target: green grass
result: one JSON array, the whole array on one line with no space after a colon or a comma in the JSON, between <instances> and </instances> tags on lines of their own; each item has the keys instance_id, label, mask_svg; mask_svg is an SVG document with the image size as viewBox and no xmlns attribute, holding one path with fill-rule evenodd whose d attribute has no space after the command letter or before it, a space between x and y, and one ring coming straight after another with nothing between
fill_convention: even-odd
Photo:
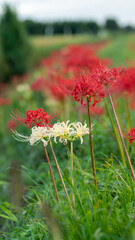
<instances>
[{"instance_id":1,"label":"green grass","mask_svg":"<svg viewBox=\"0 0 135 240\"><path fill-rule=\"evenodd\" d=\"M76 158L74 159L75 165L74 177L75 185L72 189L70 177L65 173L64 176L71 198L71 192L74 191L75 199L75 207L73 211L70 210L68 203L65 197L64 192L59 185L60 207L56 200L51 180L51 179L46 182L42 179L42 183L38 184L37 181L34 181L35 184L28 188L29 192L25 197L25 206L20 210L18 214L14 212L10 205L6 203L3 203L4 208L1 208L2 214L8 216L10 220L5 220L5 225L9 232L3 234L3 239L45 239L49 240L54 239L61 240L63 239L68 240L72 239L74 240L78 239L111 240L120 239L124 240L129 239L134 240L135 234L134 228L135 228L134 216L135 212L134 205L135 198L134 189L135 185L127 169L123 168L112 160L110 165L107 160L104 165L100 164L100 168L98 170L98 191L94 186L91 174L87 163L83 163ZM29 169L23 169L23 172L30 178L32 173ZM65 172L71 172L67 164ZM48 208L46 204L50 204L51 208ZM59 182L57 178L57 186Z\"/></svg>"},{"instance_id":2,"label":"green grass","mask_svg":"<svg viewBox=\"0 0 135 240\"><path fill-rule=\"evenodd\" d=\"M128 66L131 60L134 60L135 50L135 48L133 51L130 47L130 44L133 44L135 39L135 34L119 34L114 36L113 36L111 40L107 45L106 47L100 50L98 54L100 57L107 58L111 58L112 60L112 65L116 67L119 66Z\"/></svg>"}]
</instances>

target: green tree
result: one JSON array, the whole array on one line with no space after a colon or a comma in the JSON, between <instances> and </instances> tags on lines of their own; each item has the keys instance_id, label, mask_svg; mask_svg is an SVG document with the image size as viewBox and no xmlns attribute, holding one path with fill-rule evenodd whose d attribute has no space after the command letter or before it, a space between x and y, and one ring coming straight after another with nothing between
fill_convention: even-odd
<instances>
[{"instance_id":1,"label":"green tree","mask_svg":"<svg viewBox=\"0 0 135 240\"><path fill-rule=\"evenodd\" d=\"M0 27L0 35L1 47L0 52L2 59L0 62L0 67L1 71L0 78L1 81L9 81L12 76L15 75L22 75L27 72L28 68L29 68L30 58L30 46L28 42L28 40L24 27L20 21L19 21L15 12L13 9L6 5L4 8L4 10L3 14L1 18Z\"/></svg>"},{"instance_id":2,"label":"green tree","mask_svg":"<svg viewBox=\"0 0 135 240\"><path fill-rule=\"evenodd\" d=\"M115 31L119 30L119 26L116 20L114 19L107 19L105 24L105 28L110 31Z\"/></svg>"}]
</instances>

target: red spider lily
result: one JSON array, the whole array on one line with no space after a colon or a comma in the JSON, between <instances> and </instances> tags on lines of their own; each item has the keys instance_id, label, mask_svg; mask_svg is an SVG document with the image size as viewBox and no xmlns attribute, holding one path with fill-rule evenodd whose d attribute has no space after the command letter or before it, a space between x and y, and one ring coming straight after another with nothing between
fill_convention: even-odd
<instances>
[{"instance_id":1,"label":"red spider lily","mask_svg":"<svg viewBox=\"0 0 135 240\"><path fill-rule=\"evenodd\" d=\"M9 130L12 130L16 129L17 125L17 121L16 121L13 119L12 119L8 121L7 126Z\"/></svg>"},{"instance_id":2,"label":"red spider lily","mask_svg":"<svg viewBox=\"0 0 135 240\"><path fill-rule=\"evenodd\" d=\"M45 87L46 83L44 78L42 77L41 77L37 79L30 85L32 86L30 86L33 91L43 91L43 90Z\"/></svg>"},{"instance_id":3,"label":"red spider lily","mask_svg":"<svg viewBox=\"0 0 135 240\"><path fill-rule=\"evenodd\" d=\"M90 111L90 112L93 117L101 115L105 114L104 113L104 108L100 106L93 106L95 107L91 106Z\"/></svg>"},{"instance_id":4,"label":"red spider lily","mask_svg":"<svg viewBox=\"0 0 135 240\"><path fill-rule=\"evenodd\" d=\"M50 67L54 65L55 64L56 66L58 62L59 64L61 57L61 51L53 51L49 57L43 59L42 58L40 62L41 66Z\"/></svg>"},{"instance_id":5,"label":"red spider lily","mask_svg":"<svg viewBox=\"0 0 135 240\"><path fill-rule=\"evenodd\" d=\"M75 85L73 90L71 92L71 96L73 96L75 101L81 101L81 105L83 105L83 103L84 97L85 97L89 98L89 102L92 102L93 100L93 106L97 105L95 104L99 102L100 102L101 98L105 97L104 96L102 85L100 84L96 81L92 79L90 74L84 75L81 74L80 76L76 77L75 81Z\"/></svg>"},{"instance_id":6,"label":"red spider lily","mask_svg":"<svg viewBox=\"0 0 135 240\"><path fill-rule=\"evenodd\" d=\"M130 106L132 110L135 110L135 97L133 96L131 97Z\"/></svg>"},{"instance_id":7,"label":"red spider lily","mask_svg":"<svg viewBox=\"0 0 135 240\"><path fill-rule=\"evenodd\" d=\"M121 77L117 83L116 85L116 89L117 91L122 93L125 92L125 93L130 95L134 93L135 93L135 68L129 68L127 69L123 71L122 70Z\"/></svg>"},{"instance_id":8,"label":"red spider lily","mask_svg":"<svg viewBox=\"0 0 135 240\"><path fill-rule=\"evenodd\" d=\"M98 115L103 115L104 113L104 108L100 106L91 106L90 108L90 112L93 117L100 116ZM81 111L79 112L83 113L87 115L88 113L87 109L82 106L80 107L79 108L78 106L77 111Z\"/></svg>"},{"instance_id":9,"label":"red spider lily","mask_svg":"<svg viewBox=\"0 0 135 240\"><path fill-rule=\"evenodd\" d=\"M127 133L129 134L126 134L126 138L127 138L130 144L134 141L135 141L135 128L131 128L133 129L129 129L131 130Z\"/></svg>"},{"instance_id":10,"label":"red spider lily","mask_svg":"<svg viewBox=\"0 0 135 240\"><path fill-rule=\"evenodd\" d=\"M62 55L63 53L62 65L63 63L65 67L69 69L76 68L81 68L79 67L87 68L92 71L96 68L97 64L98 66L100 62L107 64L111 62L109 61L108 63L108 59L103 60L98 58L99 57L95 56L95 52L97 51L97 47L92 44L88 44L90 45L85 45L69 46L63 50Z\"/></svg>"},{"instance_id":11,"label":"red spider lily","mask_svg":"<svg viewBox=\"0 0 135 240\"><path fill-rule=\"evenodd\" d=\"M11 103L11 99L5 98L1 98L0 96L0 104L1 106L10 105Z\"/></svg>"},{"instance_id":12,"label":"red spider lily","mask_svg":"<svg viewBox=\"0 0 135 240\"><path fill-rule=\"evenodd\" d=\"M85 68L89 68L91 71L94 70L97 65L99 65L99 63L106 64L106 65L110 64L110 60L108 59L99 59L96 55L97 50L102 47L103 47L104 44L103 43L97 44L91 44L79 45L73 46L71 45L61 50L53 52L48 58L44 59L41 60L41 65L45 67L61 66L63 68L69 69L67 70L73 72L77 70L77 69L81 67Z\"/></svg>"},{"instance_id":13,"label":"red spider lily","mask_svg":"<svg viewBox=\"0 0 135 240\"><path fill-rule=\"evenodd\" d=\"M58 73L54 71L50 71L52 72L49 72L49 80L46 84L46 89L50 91L47 91L51 93L51 94L55 99L61 101L59 102L63 102L67 96L65 92L66 91L61 91L61 88L57 87L59 86L63 86L65 88L71 89L72 87L72 80L66 76L65 76L64 72L59 73L58 71Z\"/></svg>"},{"instance_id":14,"label":"red spider lily","mask_svg":"<svg viewBox=\"0 0 135 240\"><path fill-rule=\"evenodd\" d=\"M119 81L120 77L119 71L115 68L112 68L110 69L105 66L100 64L101 65L98 65L96 69L94 74L92 75L92 79L96 80L96 81L104 87L105 87L106 92L109 91L109 92L112 91L116 83Z\"/></svg>"},{"instance_id":15,"label":"red spider lily","mask_svg":"<svg viewBox=\"0 0 135 240\"><path fill-rule=\"evenodd\" d=\"M40 108L36 110L29 110L26 112L26 116L25 118L21 117L19 113L17 112L16 112L11 115L13 118L14 119L19 121L20 123L25 124L26 124L28 128L32 128L32 125L39 127L42 127L49 124L49 121L53 118L57 117L58 115L57 116L49 115L41 108Z\"/></svg>"},{"instance_id":16,"label":"red spider lily","mask_svg":"<svg viewBox=\"0 0 135 240\"><path fill-rule=\"evenodd\" d=\"M61 101L59 102L63 102L65 100L66 96L66 94L64 92L60 91L60 90L57 86L51 85L50 87L49 85L50 91L52 95L55 99Z\"/></svg>"}]
</instances>

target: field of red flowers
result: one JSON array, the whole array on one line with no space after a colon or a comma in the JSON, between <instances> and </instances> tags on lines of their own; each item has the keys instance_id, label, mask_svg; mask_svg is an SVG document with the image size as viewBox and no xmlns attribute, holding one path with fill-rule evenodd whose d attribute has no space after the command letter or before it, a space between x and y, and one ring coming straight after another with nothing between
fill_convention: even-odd
<instances>
[{"instance_id":1,"label":"field of red flowers","mask_svg":"<svg viewBox=\"0 0 135 240\"><path fill-rule=\"evenodd\" d=\"M50 55L42 58L32 71L27 75L20 77L14 76L9 85L0 82L0 121L1 125L0 138L1 142L0 149L1 174L0 185L1 192L0 205L0 219L1 239L17 240L30 239L52 239L56 240L69 239L81 240L88 239L100 240L121 239L135 239L134 227L135 209L134 203L135 199L135 123L135 71L134 56L135 50L134 43L135 35L128 34L112 37L103 41L80 44L70 44L58 50L51 51Z\"/></svg>"}]
</instances>

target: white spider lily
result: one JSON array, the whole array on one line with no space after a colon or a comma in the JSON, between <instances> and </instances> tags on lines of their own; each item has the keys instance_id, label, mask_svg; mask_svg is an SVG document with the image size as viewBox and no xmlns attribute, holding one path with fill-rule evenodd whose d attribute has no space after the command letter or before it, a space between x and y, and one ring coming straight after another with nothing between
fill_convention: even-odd
<instances>
[{"instance_id":1,"label":"white spider lily","mask_svg":"<svg viewBox=\"0 0 135 240\"><path fill-rule=\"evenodd\" d=\"M70 121L69 120L65 122L61 122L55 123L50 131L51 133L51 137L53 137L55 142L57 143L56 138L59 137L59 142L64 143L62 144L67 144L67 140L72 141L76 140L76 139L80 138L81 142L82 145L83 141L83 138L81 137L89 133L89 128L87 128L87 124L82 125L82 123L80 122L71 123L69 124Z\"/></svg>"},{"instance_id":2,"label":"white spider lily","mask_svg":"<svg viewBox=\"0 0 135 240\"><path fill-rule=\"evenodd\" d=\"M32 128L32 132L30 136L26 136L17 132L18 131L13 131L14 135L14 138L19 141L24 142L28 142L32 145L38 144L41 140L44 146L47 146L48 142L50 138L50 132L47 127L38 127L36 126Z\"/></svg>"},{"instance_id":3,"label":"white spider lily","mask_svg":"<svg viewBox=\"0 0 135 240\"><path fill-rule=\"evenodd\" d=\"M71 130L72 132L73 130L74 129L70 126L73 124L69 124L70 121L69 120L67 121L65 122L67 123L63 122L59 122L55 123L50 131L51 131L51 136L54 137L54 141L57 143L56 139L57 137L61 138L58 140L63 143L63 141L65 145L67 142L66 140L69 138Z\"/></svg>"},{"instance_id":4,"label":"white spider lily","mask_svg":"<svg viewBox=\"0 0 135 240\"><path fill-rule=\"evenodd\" d=\"M32 145L39 144L37 143L42 142L44 146L47 146L48 142L49 142L50 138L54 138L54 140L57 144L56 138L58 137L59 138L59 142L63 143L64 145L67 144L67 141L74 141L79 138L80 138L81 141L81 145L83 142L83 138L82 138L84 135L89 134L89 128L87 128L87 124L86 123L82 124L81 122L69 123L70 122L69 120L65 122L58 122L54 124L52 128L46 127L38 127L36 126L32 128L32 132L30 136L24 136L24 135L17 132L18 131L13 131L15 139L22 142L28 142Z\"/></svg>"},{"instance_id":5,"label":"white spider lily","mask_svg":"<svg viewBox=\"0 0 135 240\"><path fill-rule=\"evenodd\" d=\"M29 142L30 140L30 136L26 136L17 132L16 130L14 131L13 129L12 131L14 135L12 136L18 141L25 142Z\"/></svg>"},{"instance_id":6,"label":"white spider lily","mask_svg":"<svg viewBox=\"0 0 135 240\"><path fill-rule=\"evenodd\" d=\"M41 140L42 142L44 145L45 146L47 146L48 142L50 138L50 133L47 127L38 127L36 126L32 128L32 134L30 135L30 139L29 141L31 145L34 145L40 142Z\"/></svg>"},{"instance_id":7,"label":"white spider lily","mask_svg":"<svg viewBox=\"0 0 135 240\"><path fill-rule=\"evenodd\" d=\"M81 137L87 134L89 134L89 128L87 128L87 124L85 123L83 126L81 122L74 122L76 123L72 123L73 128L74 126L74 132L73 130L72 135L74 140L78 138L80 138L81 142L82 145L83 142L83 138Z\"/></svg>"}]
</instances>

